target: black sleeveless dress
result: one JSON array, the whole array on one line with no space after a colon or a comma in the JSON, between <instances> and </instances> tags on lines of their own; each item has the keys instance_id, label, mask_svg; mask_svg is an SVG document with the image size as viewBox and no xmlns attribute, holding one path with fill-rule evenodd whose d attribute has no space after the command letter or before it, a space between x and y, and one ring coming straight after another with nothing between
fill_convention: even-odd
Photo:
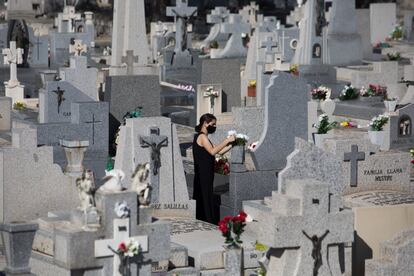
<instances>
[{"instance_id":1,"label":"black sleeveless dress","mask_svg":"<svg viewBox=\"0 0 414 276\"><path fill-rule=\"evenodd\" d=\"M194 184L193 199L196 200L196 218L200 220L212 223L217 225L219 218L219 212L217 203L213 193L214 169L215 157L210 154L205 148L198 145L196 140L201 133L194 135L193 145L192 147L193 153L195 174L194 179Z\"/></svg>"}]
</instances>

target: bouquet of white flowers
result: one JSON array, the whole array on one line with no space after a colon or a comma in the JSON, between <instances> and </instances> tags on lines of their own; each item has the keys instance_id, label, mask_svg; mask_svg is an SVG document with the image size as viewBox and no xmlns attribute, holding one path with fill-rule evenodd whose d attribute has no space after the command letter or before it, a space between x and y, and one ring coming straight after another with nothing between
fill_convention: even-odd
<instances>
[{"instance_id":1,"label":"bouquet of white flowers","mask_svg":"<svg viewBox=\"0 0 414 276\"><path fill-rule=\"evenodd\" d=\"M235 135L236 138L234 142L233 141L233 145L246 145L246 144L249 139L249 137L248 136L244 134L238 133L236 131L232 130L228 132L228 136Z\"/></svg>"}]
</instances>

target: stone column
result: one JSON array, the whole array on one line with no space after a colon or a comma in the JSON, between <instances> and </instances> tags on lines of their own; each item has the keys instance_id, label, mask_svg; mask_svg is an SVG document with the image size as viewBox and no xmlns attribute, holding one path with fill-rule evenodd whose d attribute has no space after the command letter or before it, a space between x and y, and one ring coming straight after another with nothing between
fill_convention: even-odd
<instances>
[{"instance_id":1,"label":"stone column","mask_svg":"<svg viewBox=\"0 0 414 276\"><path fill-rule=\"evenodd\" d=\"M6 259L7 265L5 269L6 275L18 275L22 276L27 275L33 275L30 272L29 261L30 259L32 246L35 234L38 229L38 224L29 223L21 222L17 222L13 223L6 223L0 225L0 231L2 231L2 241L5 248Z\"/></svg>"},{"instance_id":2,"label":"stone column","mask_svg":"<svg viewBox=\"0 0 414 276\"><path fill-rule=\"evenodd\" d=\"M84 169L83 164L84 154L86 150L89 145L89 141L70 141L61 139L60 142L61 145L64 149L66 154L67 162L68 162L64 172L68 175L75 177L77 177L81 175Z\"/></svg>"}]
</instances>

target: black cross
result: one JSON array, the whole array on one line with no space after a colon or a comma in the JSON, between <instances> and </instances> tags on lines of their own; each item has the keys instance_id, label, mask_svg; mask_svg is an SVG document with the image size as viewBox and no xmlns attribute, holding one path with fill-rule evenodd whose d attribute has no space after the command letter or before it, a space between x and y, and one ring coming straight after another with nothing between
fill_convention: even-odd
<instances>
[{"instance_id":1,"label":"black cross","mask_svg":"<svg viewBox=\"0 0 414 276\"><path fill-rule=\"evenodd\" d=\"M58 110L58 115L60 112L60 107L62 103L65 99L63 96L64 96L64 94L65 90L61 90L59 86L58 85L57 90L55 90L51 91L57 94Z\"/></svg>"},{"instance_id":2,"label":"black cross","mask_svg":"<svg viewBox=\"0 0 414 276\"><path fill-rule=\"evenodd\" d=\"M356 187L358 182L358 161L362 161L365 160L365 153L363 152L358 152L358 146L356 145L352 145L351 148L351 152L347 153L344 153L344 161L346 162L350 162L350 170L351 174L350 179L350 186L352 187Z\"/></svg>"},{"instance_id":3,"label":"black cross","mask_svg":"<svg viewBox=\"0 0 414 276\"><path fill-rule=\"evenodd\" d=\"M95 132L95 124L98 123L102 123L102 121L97 121L95 120L95 116L96 115L92 114L92 121L87 121L82 123L92 124L92 144L94 144Z\"/></svg>"}]
</instances>

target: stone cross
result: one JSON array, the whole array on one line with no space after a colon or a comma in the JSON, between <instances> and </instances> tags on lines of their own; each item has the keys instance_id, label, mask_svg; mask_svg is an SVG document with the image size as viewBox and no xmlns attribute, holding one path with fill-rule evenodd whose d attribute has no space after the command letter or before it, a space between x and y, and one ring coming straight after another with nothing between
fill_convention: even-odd
<instances>
[{"instance_id":1,"label":"stone cross","mask_svg":"<svg viewBox=\"0 0 414 276\"><path fill-rule=\"evenodd\" d=\"M188 0L176 0L176 7L167 7L167 16L174 17L176 22L176 27L175 53L180 52L187 50L187 23L189 19L193 16L197 15L197 7L188 7Z\"/></svg>"},{"instance_id":2,"label":"stone cross","mask_svg":"<svg viewBox=\"0 0 414 276\"><path fill-rule=\"evenodd\" d=\"M113 276L121 276L123 275L119 272L119 268L121 264L120 257L116 256L113 250L117 250L120 243L127 242L130 237L130 219L128 218L126 219L114 219L113 224L114 228L113 233L113 239L95 240L95 257L98 258L109 257L113 257ZM141 252L148 252L148 236L134 236L136 237L131 237L139 242L140 246Z\"/></svg>"},{"instance_id":3,"label":"stone cross","mask_svg":"<svg viewBox=\"0 0 414 276\"><path fill-rule=\"evenodd\" d=\"M228 9L225 7L215 7L215 9L211 11L211 15L207 15L207 23L221 23L225 22L226 18L228 18L229 14L230 14Z\"/></svg>"},{"instance_id":4,"label":"stone cross","mask_svg":"<svg viewBox=\"0 0 414 276\"><path fill-rule=\"evenodd\" d=\"M99 123L102 123L102 121L96 121L95 118L95 114L92 114L92 119L93 120L84 122L82 123L91 124L92 126L92 144L94 144L95 132L95 125Z\"/></svg>"},{"instance_id":5,"label":"stone cross","mask_svg":"<svg viewBox=\"0 0 414 276\"><path fill-rule=\"evenodd\" d=\"M75 12L75 7L73 6L65 6L63 12L63 13L61 16L62 21L67 21L68 23L68 28L66 31L71 33L75 32L75 21L80 21L82 18L81 14Z\"/></svg>"},{"instance_id":6,"label":"stone cross","mask_svg":"<svg viewBox=\"0 0 414 276\"><path fill-rule=\"evenodd\" d=\"M4 64L9 65L10 65L10 80L6 84L10 87L14 87L19 85L20 84L17 78L17 64L22 64L23 62L23 56L24 50L20 48L16 48L16 42L14 41L10 41L10 45L9 48L6 48L2 50L2 54L4 57Z\"/></svg>"},{"instance_id":7,"label":"stone cross","mask_svg":"<svg viewBox=\"0 0 414 276\"><path fill-rule=\"evenodd\" d=\"M134 56L134 51L132 50L127 50L126 52L126 56L123 56L121 61L124 63L126 63L127 69L127 75L132 75L134 72L134 62L137 63L139 59L138 56Z\"/></svg>"},{"instance_id":8,"label":"stone cross","mask_svg":"<svg viewBox=\"0 0 414 276\"><path fill-rule=\"evenodd\" d=\"M272 50L272 49L277 47L277 42L273 41L273 37L271 36L267 36L265 41L262 41L260 47L266 49L265 53L266 57L266 61L268 56L273 60L269 62L273 63L274 61L274 56Z\"/></svg>"},{"instance_id":9,"label":"stone cross","mask_svg":"<svg viewBox=\"0 0 414 276\"><path fill-rule=\"evenodd\" d=\"M158 202L159 192L159 169L161 166L161 147L165 147L168 146L168 137L160 135L159 128L155 127L150 127L150 136L140 136L139 139L141 147L146 148L151 148L151 160L150 164L152 169L152 176L151 183L153 187L153 191L152 202Z\"/></svg>"},{"instance_id":10,"label":"stone cross","mask_svg":"<svg viewBox=\"0 0 414 276\"><path fill-rule=\"evenodd\" d=\"M32 43L36 45L37 53L37 60L39 60L40 56L40 45L42 45L42 43L40 41L40 36L36 36L36 42Z\"/></svg>"},{"instance_id":11,"label":"stone cross","mask_svg":"<svg viewBox=\"0 0 414 276\"><path fill-rule=\"evenodd\" d=\"M358 152L358 146L356 145L352 145L351 148L351 152L347 153L344 153L344 161L346 162L350 162L350 173L351 171L350 180L350 186L352 187L356 187L358 182L358 161L362 161L365 160L365 153L363 152Z\"/></svg>"},{"instance_id":12,"label":"stone cross","mask_svg":"<svg viewBox=\"0 0 414 276\"><path fill-rule=\"evenodd\" d=\"M69 52L72 53L74 53L74 56L81 56L82 54L87 52L87 46L86 44L82 44L82 40L74 40L74 44L70 44L69 48Z\"/></svg>"}]
</instances>

